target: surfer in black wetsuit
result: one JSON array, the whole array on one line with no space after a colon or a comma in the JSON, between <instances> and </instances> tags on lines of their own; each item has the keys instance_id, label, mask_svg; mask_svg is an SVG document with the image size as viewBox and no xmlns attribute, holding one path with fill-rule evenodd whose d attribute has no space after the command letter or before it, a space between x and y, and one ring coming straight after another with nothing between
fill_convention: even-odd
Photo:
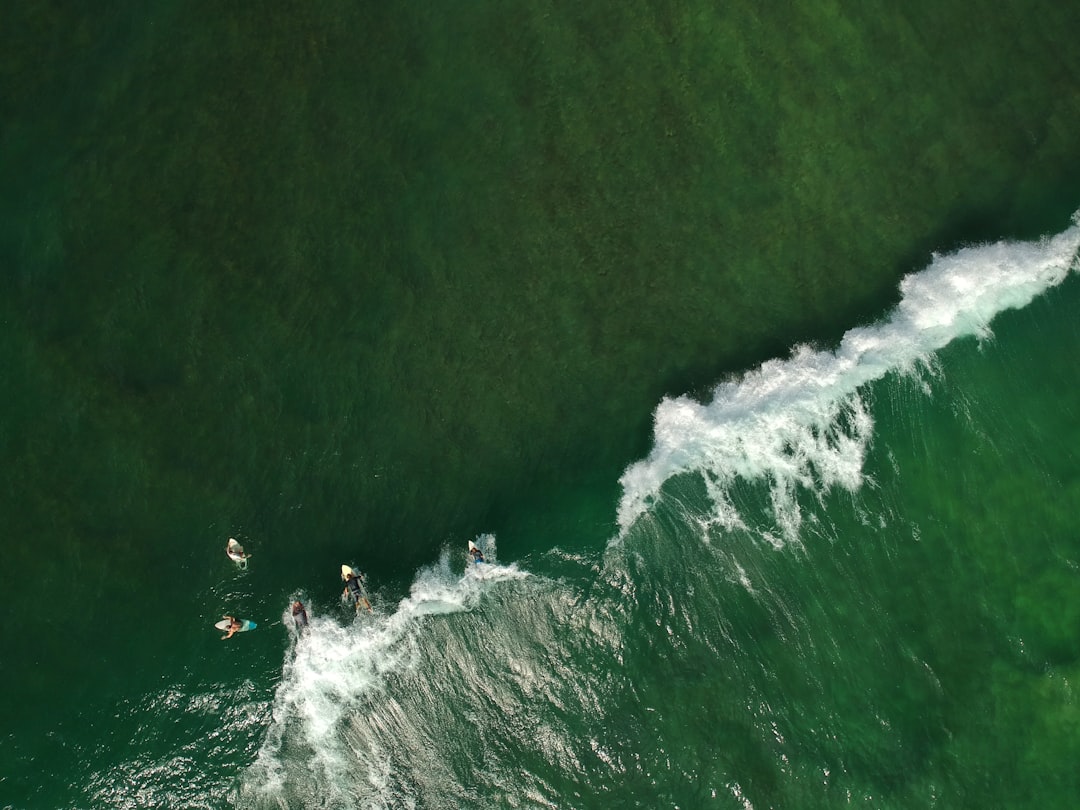
<instances>
[{"instance_id":1,"label":"surfer in black wetsuit","mask_svg":"<svg viewBox=\"0 0 1080 810\"><path fill-rule=\"evenodd\" d=\"M346 587L343 594L352 600L357 610L363 605L370 611L372 607L364 595L363 580L363 574L349 573L346 577Z\"/></svg>"},{"instance_id":2,"label":"surfer in black wetsuit","mask_svg":"<svg viewBox=\"0 0 1080 810\"><path fill-rule=\"evenodd\" d=\"M484 563L485 559L483 554L479 547L473 545L469 550L473 560L478 563Z\"/></svg>"},{"instance_id":3,"label":"surfer in black wetsuit","mask_svg":"<svg viewBox=\"0 0 1080 810\"><path fill-rule=\"evenodd\" d=\"M298 630L301 630L308 625L308 616L305 608L302 602L298 600L292 604L292 616L295 624Z\"/></svg>"}]
</instances>

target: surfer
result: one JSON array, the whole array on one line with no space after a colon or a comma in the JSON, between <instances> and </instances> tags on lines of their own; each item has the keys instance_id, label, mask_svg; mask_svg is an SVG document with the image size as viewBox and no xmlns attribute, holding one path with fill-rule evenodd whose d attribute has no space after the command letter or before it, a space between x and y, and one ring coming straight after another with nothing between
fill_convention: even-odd
<instances>
[{"instance_id":1,"label":"surfer","mask_svg":"<svg viewBox=\"0 0 1080 810\"><path fill-rule=\"evenodd\" d=\"M479 563L485 563L485 558L480 548L474 544L470 544L469 552L474 562Z\"/></svg>"},{"instance_id":2,"label":"surfer","mask_svg":"<svg viewBox=\"0 0 1080 810\"><path fill-rule=\"evenodd\" d=\"M308 625L308 616L305 608L302 602L298 600L293 602L292 607L292 615L295 625L299 631Z\"/></svg>"},{"instance_id":3,"label":"surfer","mask_svg":"<svg viewBox=\"0 0 1080 810\"><path fill-rule=\"evenodd\" d=\"M226 635L222 637L221 641L230 638L237 632L243 628L243 622L231 616L226 615L222 617L229 622Z\"/></svg>"},{"instance_id":4,"label":"surfer","mask_svg":"<svg viewBox=\"0 0 1080 810\"><path fill-rule=\"evenodd\" d=\"M343 592L343 596L351 599L358 611L362 604L370 611L372 610L371 606L364 593L363 574L358 574L350 570L345 575L345 580L346 586Z\"/></svg>"},{"instance_id":5,"label":"surfer","mask_svg":"<svg viewBox=\"0 0 1080 810\"><path fill-rule=\"evenodd\" d=\"M239 568L244 569L247 565L247 560L251 555L245 552L243 548L238 541L233 538L229 538L226 550L227 555Z\"/></svg>"}]
</instances>

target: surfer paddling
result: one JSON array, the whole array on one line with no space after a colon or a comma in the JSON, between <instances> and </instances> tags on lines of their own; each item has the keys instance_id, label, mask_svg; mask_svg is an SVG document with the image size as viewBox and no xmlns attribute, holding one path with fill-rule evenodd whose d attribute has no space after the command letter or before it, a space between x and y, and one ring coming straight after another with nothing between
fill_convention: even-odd
<instances>
[{"instance_id":1,"label":"surfer paddling","mask_svg":"<svg viewBox=\"0 0 1080 810\"><path fill-rule=\"evenodd\" d=\"M308 615L302 602L298 600L293 602L291 611L294 622L298 631L300 631L308 625Z\"/></svg>"},{"instance_id":2,"label":"surfer paddling","mask_svg":"<svg viewBox=\"0 0 1080 810\"><path fill-rule=\"evenodd\" d=\"M243 569L247 568L247 560L251 555L245 552L241 544L233 538L229 538L226 549L227 556L236 564L238 568Z\"/></svg>"},{"instance_id":3,"label":"surfer paddling","mask_svg":"<svg viewBox=\"0 0 1080 810\"><path fill-rule=\"evenodd\" d=\"M358 613L361 606L367 608L371 613L372 609L369 601L366 596L363 580L363 574L358 574L348 567L343 565L342 576L345 582L346 586L343 592L342 596L352 601Z\"/></svg>"},{"instance_id":4,"label":"surfer paddling","mask_svg":"<svg viewBox=\"0 0 1080 810\"><path fill-rule=\"evenodd\" d=\"M243 622L231 616L226 615L222 617L229 622L225 635L220 640L224 640L232 637L236 633L240 631L243 627Z\"/></svg>"}]
</instances>

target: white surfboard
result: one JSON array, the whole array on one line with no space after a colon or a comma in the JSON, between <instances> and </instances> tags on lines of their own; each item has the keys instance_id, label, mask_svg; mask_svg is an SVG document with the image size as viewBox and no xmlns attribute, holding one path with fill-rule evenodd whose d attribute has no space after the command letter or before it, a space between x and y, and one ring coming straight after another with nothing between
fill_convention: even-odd
<instances>
[{"instance_id":1,"label":"white surfboard","mask_svg":"<svg viewBox=\"0 0 1080 810\"><path fill-rule=\"evenodd\" d=\"M470 539L468 542L468 550L471 561L475 563L486 563L482 550Z\"/></svg>"},{"instance_id":2,"label":"white surfboard","mask_svg":"<svg viewBox=\"0 0 1080 810\"><path fill-rule=\"evenodd\" d=\"M255 629L257 627L257 623L249 620L241 620L242 625L237 632L244 632ZM214 625L215 628L222 631L226 631L229 629L231 622L227 619L223 619Z\"/></svg>"},{"instance_id":3,"label":"white surfboard","mask_svg":"<svg viewBox=\"0 0 1080 810\"><path fill-rule=\"evenodd\" d=\"M247 565L247 560L251 555L245 553L241 544L233 538L229 538L226 550L227 556L241 569L246 569Z\"/></svg>"}]
</instances>

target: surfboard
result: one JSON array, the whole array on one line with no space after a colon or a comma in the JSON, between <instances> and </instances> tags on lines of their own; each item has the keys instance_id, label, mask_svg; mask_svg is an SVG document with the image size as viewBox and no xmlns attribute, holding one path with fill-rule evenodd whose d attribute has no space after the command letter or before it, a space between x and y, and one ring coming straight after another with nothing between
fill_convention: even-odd
<instances>
[{"instance_id":1,"label":"surfboard","mask_svg":"<svg viewBox=\"0 0 1080 810\"><path fill-rule=\"evenodd\" d=\"M470 560L475 563L482 563L486 562L482 551L471 539L468 543L468 551ZM474 556L474 550L480 552L479 556Z\"/></svg>"},{"instance_id":2,"label":"surfboard","mask_svg":"<svg viewBox=\"0 0 1080 810\"><path fill-rule=\"evenodd\" d=\"M354 575L359 579L361 596L360 600L355 603L356 610L359 611L361 604L369 610L369 612L373 612L364 582L363 578L358 574L348 565L342 563L341 568L341 577L343 581L347 581L350 575Z\"/></svg>"},{"instance_id":3,"label":"surfboard","mask_svg":"<svg viewBox=\"0 0 1080 810\"><path fill-rule=\"evenodd\" d=\"M243 632L255 629L257 627L257 623L249 620L242 620L242 627L236 632ZM222 631L228 631L231 622L225 618L214 625L215 628Z\"/></svg>"},{"instance_id":4,"label":"surfboard","mask_svg":"<svg viewBox=\"0 0 1080 810\"><path fill-rule=\"evenodd\" d=\"M300 606L298 611L295 606L291 606L290 611L294 624L299 632L309 625L309 618L305 607L299 602Z\"/></svg>"},{"instance_id":5,"label":"surfboard","mask_svg":"<svg viewBox=\"0 0 1080 810\"><path fill-rule=\"evenodd\" d=\"M241 569L246 569L247 565L247 559L250 555L245 554L242 546L233 538L229 538L226 550L227 556Z\"/></svg>"}]
</instances>

